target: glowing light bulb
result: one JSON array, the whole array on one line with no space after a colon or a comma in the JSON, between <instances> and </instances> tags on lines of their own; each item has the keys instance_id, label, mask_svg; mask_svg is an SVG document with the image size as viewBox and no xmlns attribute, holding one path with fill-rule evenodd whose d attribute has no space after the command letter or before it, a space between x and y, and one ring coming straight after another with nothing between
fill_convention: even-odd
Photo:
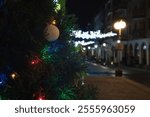
<instances>
[{"instance_id":1,"label":"glowing light bulb","mask_svg":"<svg viewBox=\"0 0 150 117\"><path fill-rule=\"evenodd\" d=\"M89 49L91 49L90 45L88 48Z\"/></svg>"},{"instance_id":2,"label":"glowing light bulb","mask_svg":"<svg viewBox=\"0 0 150 117\"><path fill-rule=\"evenodd\" d=\"M120 42L121 44L121 40L117 40L118 45Z\"/></svg>"},{"instance_id":3,"label":"glowing light bulb","mask_svg":"<svg viewBox=\"0 0 150 117\"><path fill-rule=\"evenodd\" d=\"M39 97L39 100L43 100L42 97Z\"/></svg>"},{"instance_id":4,"label":"glowing light bulb","mask_svg":"<svg viewBox=\"0 0 150 117\"><path fill-rule=\"evenodd\" d=\"M126 22L122 20L119 21L114 24L114 28L118 30L118 29L122 29L126 27Z\"/></svg>"},{"instance_id":5,"label":"glowing light bulb","mask_svg":"<svg viewBox=\"0 0 150 117\"><path fill-rule=\"evenodd\" d=\"M56 20L53 20L52 23L54 26L56 24Z\"/></svg>"},{"instance_id":6,"label":"glowing light bulb","mask_svg":"<svg viewBox=\"0 0 150 117\"><path fill-rule=\"evenodd\" d=\"M14 72L10 74L10 77L13 79L15 79L19 77L19 74L16 72Z\"/></svg>"},{"instance_id":7,"label":"glowing light bulb","mask_svg":"<svg viewBox=\"0 0 150 117\"><path fill-rule=\"evenodd\" d=\"M111 63L112 66L114 64L112 60Z\"/></svg>"},{"instance_id":8,"label":"glowing light bulb","mask_svg":"<svg viewBox=\"0 0 150 117\"><path fill-rule=\"evenodd\" d=\"M93 46L96 48L99 46L97 45Z\"/></svg>"},{"instance_id":9,"label":"glowing light bulb","mask_svg":"<svg viewBox=\"0 0 150 117\"><path fill-rule=\"evenodd\" d=\"M17 74L13 73L11 75L12 79L15 79L16 75Z\"/></svg>"},{"instance_id":10,"label":"glowing light bulb","mask_svg":"<svg viewBox=\"0 0 150 117\"><path fill-rule=\"evenodd\" d=\"M103 43L103 46L106 47L106 43Z\"/></svg>"},{"instance_id":11,"label":"glowing light bulb","mask_svg":"<svg viewBox=\"0 0 150 117\"><path fill-rule=\"evenodd\" d=\"M31 64L34 65L35 63L35 61L32 61Z\"/></svg>"},{"instance_id":12,"label":"glowing light bulb","mask_svg":"<svg viewBox=\"0 0 150 117\"><path fill-rule=\"evenodd\" d=\"M45 100L45 97L44 99L45 96L39 96L38 100Z\"/></svg>"},{"instance_id":13,"label":"glowing light bulb","mask_svg":"<svg viewBox=\"0 0 150 117\"><path fill-rule=\"evenodd\" d=\"M84 50L86 50L85 46L83 49Z\"/></svg>"}]
</instances>

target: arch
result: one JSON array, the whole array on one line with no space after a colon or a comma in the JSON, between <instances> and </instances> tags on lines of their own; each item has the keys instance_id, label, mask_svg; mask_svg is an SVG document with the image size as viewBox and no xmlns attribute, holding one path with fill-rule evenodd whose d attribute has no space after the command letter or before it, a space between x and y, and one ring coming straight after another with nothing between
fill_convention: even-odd
<instances>
[{"instance_id":1,"label":"arch","mask_svg":"<svg viewBox=\"0 0 150 117\"><path fill-rule=\"evenodd\" d=\"M135 64L139 64L139 58L140 52L139 54L140 50L140 47L138 43L136 43L134 47L134 62Z\"/></svg>"},{"instance_id":2,"label":"arch","mask_svg":"<svg viewBox=\"0 0 150 117\"><path fill-rule=\"evenodd\" d=\"M122 60L122 64L127 65L127 60L128 52L127 54L128 50L127 52L128 48L126 44L124 44L123 47Z\"/></svg>"},{"instance_id":3,"label":"arch","mask_svg":"<svg viewBox=\"0 0 150 117\"><path fill-rule=\"evenodd\" d=\"M127 60L128 65L132 66L133 64L133 47L131 43L128 47L128 62Z\"/></svg>"},{"instance_id":4,"label":"arch","mask_svg":"<svg viewBox=\"0 0 150 117\"><path fill-rule=\"evenodd\" d=\"M129 46L129 54L128 52L129 56L133 56L133 47L131 43Z\"/></svg>"}]
</instances>

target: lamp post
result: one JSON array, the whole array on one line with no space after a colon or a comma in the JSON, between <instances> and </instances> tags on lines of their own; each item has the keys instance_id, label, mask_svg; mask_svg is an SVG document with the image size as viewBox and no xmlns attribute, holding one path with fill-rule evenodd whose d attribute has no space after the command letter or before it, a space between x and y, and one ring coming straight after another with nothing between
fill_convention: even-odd
<instances>
[{"instance_id":1,"label":"lamp post","mask_svg":"<svg viewBox=\"0 0 150 117\"><path fill-rule=\"evenodd\" d=\"M119 21L118 20L115 24L114 22L114 28L119 31L119 36L117 42L116 47L118 54L117 53L118 63L118 67L116 71L115 72L116 76L122 76L122 72L120 64L120 60L121 54L120 56L122 49L123 51L123 44L121 44L121 34L122 28L123 30L126 26L126 22L122 20Z\"/></svg>"}]
</instances>

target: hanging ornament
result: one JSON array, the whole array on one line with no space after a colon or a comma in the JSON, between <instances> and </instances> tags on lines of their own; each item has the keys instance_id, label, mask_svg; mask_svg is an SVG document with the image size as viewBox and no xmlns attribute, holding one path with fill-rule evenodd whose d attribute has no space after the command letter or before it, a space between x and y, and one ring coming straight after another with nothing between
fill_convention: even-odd
<instances>
[{"instance_id":1,"label":"hanging ornament","mask_svg":"<svg viewBox=\"0 0 150 117\"><path fill-rule=\"evenodd\" d=\"M49 41L54 41L58 39L60 33L59 30L55 25L51 24L47 26L44 32L45 34L45 38Z\"/></svg>"}]
</instances>

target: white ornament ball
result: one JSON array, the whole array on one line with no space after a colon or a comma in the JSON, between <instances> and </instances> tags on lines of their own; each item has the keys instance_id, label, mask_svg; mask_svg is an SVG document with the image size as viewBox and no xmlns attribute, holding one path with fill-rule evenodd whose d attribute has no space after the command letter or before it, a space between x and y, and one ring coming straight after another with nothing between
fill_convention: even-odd
<instances>
[{"instance_id":1,"label":"white ornament ball","mask_svg":"<svg viewBox=\"0 0 150 117\"><path fill-rule=\"evenodd\" d=\"M54 25L51 24L47 26L45 30L45 38L49 41L54 41L58 39L60 33L58 28Z\"/></svg>"}]
</instances>

